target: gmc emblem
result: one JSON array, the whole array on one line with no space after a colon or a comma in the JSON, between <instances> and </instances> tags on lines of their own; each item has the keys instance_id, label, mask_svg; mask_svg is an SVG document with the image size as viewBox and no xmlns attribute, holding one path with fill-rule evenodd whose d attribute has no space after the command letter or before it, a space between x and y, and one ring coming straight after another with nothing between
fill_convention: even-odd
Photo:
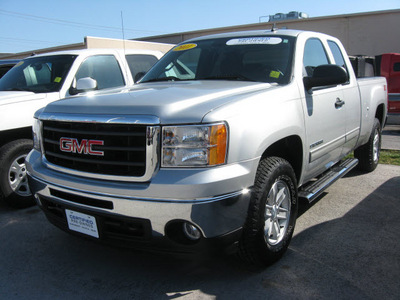
<instances>
[{"instance_id":1,"label":"gmc emblem","mask_svg":"<svg viewBox=\"0 0 400 300\"><path fill-rule=\"evenodd\" d=\"M103 156L104 156L104 152L102 151L98 151L91 149L95 145L104 145L104 141L100 140L92 140L82 139L80 143L79 143L78 139L74 138L69 138L63 137L61 138L60 139L60 150L64 152L68 152L92 155Z\"/></svg>"}]
</instances>

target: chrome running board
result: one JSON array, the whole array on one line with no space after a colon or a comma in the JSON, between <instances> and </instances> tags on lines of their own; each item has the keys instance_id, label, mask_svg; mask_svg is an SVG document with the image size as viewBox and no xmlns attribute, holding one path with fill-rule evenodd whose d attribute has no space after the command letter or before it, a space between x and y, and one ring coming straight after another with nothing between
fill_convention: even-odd
<instances>
[{"instance_id":1,"label":"chrome running board","mask_svg":"<svg viewBox=\"0 0 400 300\"><path fill-rule=\"evenodd\" d=\"M315 180L308 183L301 187L298 194L299 198L304 198L310 203L316 199L317 197L321 195L323 191L339 179L345 175L351 170L358 164L358 159L350 158L340 162L332 167Z\"/></svg>"}]
</instances>

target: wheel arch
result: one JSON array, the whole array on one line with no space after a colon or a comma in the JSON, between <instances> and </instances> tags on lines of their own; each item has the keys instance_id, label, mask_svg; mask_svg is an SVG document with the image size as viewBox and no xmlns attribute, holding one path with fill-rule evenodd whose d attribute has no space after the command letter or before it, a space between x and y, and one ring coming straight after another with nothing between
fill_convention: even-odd
<instances>
[{"instance_id":1,"label":"wheel arch","mask_svg":"<svg viewBox=\"0 0 400 300\"><path fill-rule=\"evenodd\" d=\"M25 128L21 128L10 130L8 130L0 132L0 147L13 141L20 139L32 139L32 127L23 127Z\"/></svg>"},{"instance_id":2,"label":"wheel arch","mask_svg":"<svg viewBox=\"0 0 400 300\"><path fill-rule=\"evenodd\" d=\"M261 159L272 156L280 157L288 161L292 167L295 173L297 181L299 182L301 175L302 171L303 159L303 144L301 138L297 135L292 135L281 139L275 142L266 149L262 155Z\"/></svg>"},{"instance_id":3,"label":"wheel arch","mask_svg":"<svg viewBox=\"0 0 400 300\"><path fill-rule=\"evenodd\" d=\"M377 108L375 115L375 119L376 118L378 119L380 123L381 129L381 131L383 127L385 122L384 117L385 115L384 110L385 112L385 108L384 104L380 104Z\"/></svg>"}]
</instances>

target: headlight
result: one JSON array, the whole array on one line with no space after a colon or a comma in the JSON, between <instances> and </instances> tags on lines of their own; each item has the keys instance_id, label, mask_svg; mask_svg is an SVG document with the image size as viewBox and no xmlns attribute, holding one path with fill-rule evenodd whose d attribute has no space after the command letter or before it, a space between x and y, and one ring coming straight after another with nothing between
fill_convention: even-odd
<instances>
[{"instance_id":1,"label":"headlight","mask_svg":"<svg viewBox=\"0 0 400 300\"><path fill-rule=\"evenodd\" d=\"M34 117L33 128L32 126L33 136L33 144L35 150L41 151L41 121L35 118Z\"/></svg>"},{"instance_id":2,"label":"headlight","mask_svg":"<svg viewBox=\"0 0 400 300\"><path fill-rule=\"evenodd\" d=\"M163 127L162 154L162 167L191 167L212 166L226 163L227 145L228 134L226 124L222 123L217 124L203 125L173 126L167 126Z\"/></svg>"}]
</instances>

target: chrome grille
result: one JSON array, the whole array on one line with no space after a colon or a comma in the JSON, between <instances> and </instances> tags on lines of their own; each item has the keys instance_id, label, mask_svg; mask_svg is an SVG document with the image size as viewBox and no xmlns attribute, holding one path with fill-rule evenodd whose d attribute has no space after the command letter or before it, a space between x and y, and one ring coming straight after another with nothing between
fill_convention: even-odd
<instances>
[{"instance_id":1,"label":"chrome grille","mask_svg":"<svg viewBox=\"0 0 400 300\"><path fill-rule=\"evenodd\" d=\"M141 177L145 175L146 171L146 138L147 126L143 125L129 124L124 124L80 122L67 122L61 121L43 120L43 141L44 155L47 161L54 165L78 171L92 173L119 176ZM78 149L72 149L75 151L65 151L65 144L62 152L61 139L65 139L69 141L74 140ZM88 148L84 145L88 141L102 141L102 145L95 144L90 148L90 152L97 154L88 153Z\"/></svg>"}]
</instances>

